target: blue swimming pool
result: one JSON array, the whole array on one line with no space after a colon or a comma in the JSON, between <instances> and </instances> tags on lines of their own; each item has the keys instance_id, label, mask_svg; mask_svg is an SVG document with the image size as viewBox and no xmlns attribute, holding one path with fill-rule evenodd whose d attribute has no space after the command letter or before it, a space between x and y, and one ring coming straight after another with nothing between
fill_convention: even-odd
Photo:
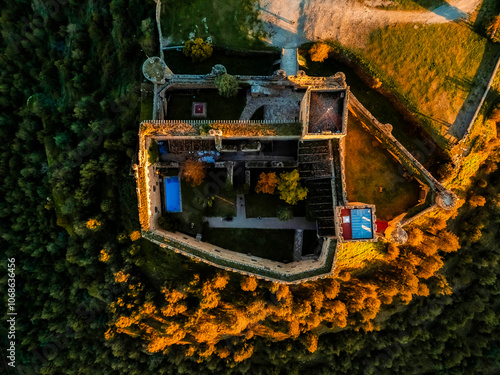
<instances>
[{"instance_id":1,"label":"blue swimming pool","mask_svg":"<svg viewBox=\"0 0 500 375\"><path fill-rule=\"evenodd\" d=\"M176 176L172 177L164 177L165 197L166 212L182 212L181 201L181 194L179 178Z\"/></svg>"}]
</instances>

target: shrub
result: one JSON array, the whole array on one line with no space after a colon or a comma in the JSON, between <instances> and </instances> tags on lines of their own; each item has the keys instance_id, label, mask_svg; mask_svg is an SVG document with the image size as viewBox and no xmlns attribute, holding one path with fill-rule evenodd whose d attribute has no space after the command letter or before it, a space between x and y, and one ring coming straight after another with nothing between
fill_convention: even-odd
<instances>
[{"instance_id":1,"label":"shrub","mask_svg":"<svg viewBox=\"0 0 500 375\"><path fill-rule=\"evenodd\" d=\"M491 19L487 25L486 32L487 36L491 39L491 41L496 43L500 42L500 15L498 15Z\"/></svg>"},{"instance_id":2,"label":"shrub","mask_svg":"<svg viewBox=\"0 0 500 375\"><path fill-rule=\"evenodd\" d=\"M151 142L148 152L148 157L150 165L151 164L153 164L157 162L159 158L159 150L158 145L155 139L152 139Z\"/></svg>"},{"instance_id":3,"label":"shrub","mask_svg":"<svg viewBox=\"0 0 500 375\"><path fill-rule=\"evenodd\" d=\"M332 48L328 45L324 43L317 43L311 48L310 52L311 60L315 62L323 62L324 60L328 58L330 52L332 52Z\"/></svg>"},{"instance_id":4,"label":"shrub","mask_svg":"<svg viewBox=\"0 0 500 375\"><path fill-rule=\"evenodd\" d=\"M290 207L281 207L278 209L277 216L280 221L287 221L292 219L293 217L293 213Z\"/></svg>"},{"instance_id":5,"label":"shrub","mask_svg":"<svg viewBox=\"0 0 500 375\"><path fill-rule=\"evenodd\" d=\"M164 230L174 232L178 230L179 224L177 220L173 217L172 216L167 214L167 215L159 217L157 221L158 225Z\"/></svg>"},{"instance_id":6,"label":"shrub","mask_svg":"<svg viewBox=\"0 0 500 375\"><path fill-rule=\"evenodd\" d=\"M491 113L490 118L490 120L496 122L500 122L500 103L498 103L494 108Z\"/></svg>"},{"instance_id":7,"label":"shrub","mask_svg":"<svg viewBox=\"0 0 500 375\"><path fill-rule=\"evenodd\" d=\"M193 62L199 62L203 61L207 59L211 56L213 52L213 48L211 44L205 41L201 38L195 38L194 40L190 40L186 41L183 50L184 55L191 58Z\"/></svg>"},{"instance_id":8,"label":"shrub","mask_svg":"<svg viewBox=\"0 0 500 375\"><path fill-rule=\"evenodd\" d=\"M229 74L225 73L215 78L215 85L218 90L220 95L228 98L236 95L238 90L239 85L237 79L233 76Z\"/></svg>"}]
</instances>

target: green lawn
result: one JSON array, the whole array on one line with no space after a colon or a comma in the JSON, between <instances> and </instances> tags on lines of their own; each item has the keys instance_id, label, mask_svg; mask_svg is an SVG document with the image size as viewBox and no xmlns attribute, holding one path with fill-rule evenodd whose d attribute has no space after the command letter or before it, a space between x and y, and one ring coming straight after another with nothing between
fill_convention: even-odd
<instances>
[{"instance_id":1,"label":"green lawn","mask_svg":"<svg viewBox=\"0 0 500 375\"><path fill-rule=\"evenodd\" d=\"M255 6L258 0L197 0L185 1L163 0L162 5L161 24L164 37L169 39L174 45L189 39L190 33L195 33L195 36L204 38L211 36L215 45L242 49L255 48L263 45L259 38L262 34L258 13Z\"/></svg>"},{"instance_id":2,"label":"green lawn","mask_svg":"<svg viewBox=\"0 0 500 375\"><path fill-rule=\"evenodd\" d=\"M141 84L141 99L140 122L153 119L153 96L152 85L146 84Z\"/></svg>"},{"instance_id":3,"label":"green lawn","mask_svg":"<svg viewBox=\"0 0 500 375\"><path fill-rule=\"evenodd\" d=\"M246 93L245 89L240 89L235 97L229 98L222 98L215 89L200 90L196 95L172 94L168 102L167 111L167 120L179 120L200 119L192 116L192 102L207 102L207 119L212 120L235 120L239 118L246 104Z\"/></svg>"},{"instance_id":4,"label":"green lawn","mask_svg":"<svg viewBox=\"0 0 500 375\"><path fill-rule=\"evenodd\" d=\"M288 204L279 198L279 194L259 194L252 191L250 194L245 195L245 204L246 216L247 218L264 217L277 217L278 208L284 208L288 207L292 208L295 217L306 217L305 208L305 201L299 202L295 207Z\"/></svg>"},{"instance_id":5,"label":"green lawn","mask_svg":"<svg viewBox=\"0 0 500 375\"><path fill-rule=\"evenodd\" d=\"M233 191L229 191L221 190L219 194L216 194L211 208L209 206L207 215L212 217L225 217L229 216L233 217L236 216L237 211L236 206L236 193Z\"/></svg>"},{"instance_id":6,"label":"green lawn","mask_svg":"<svg viewBox=\"0 0 500 375\"><path fill-rule=\"evenodd\" d=\"M345 156L347 199L352 202L362 202L376 205L376 216L384 220L389 220L406 211L418 203L419 185L414 179L408 180L403 177L399 170L400 166L394 159L371 134L364 130L361 125L354 117L350 115L348 125L348 134L345 147L348 151Z\"/></svg>"},{"instance_id":7,"label":"green lawn","mask_svg":"<svg viewBox=\"0 0 500 375\"><path fill-rule=\"evenodd\" d=\"M153 284L158 290L166 282L170 280L175 280L185 275L185 271L184 264L187 263L187 258L172 251L166 251L147 239L142 238L137 241L137 243L140 247L139 260L138 265L145 275Z\"/></svg>"},{"instance_id":8,"label":"green lawn","mask_svg":"<svg viewBox=\"0 0 500 375\"><path fill-rule=\"evenodd\" d=\"M372 33L368 46L358 52L360 56L371 64L376 72L393 82L389 88L416 106L413 110L425 128L442 147L446 148L447 142L444 136L455 119L472 88L484 84L484 79L492 70L500 47L489 42L464 23L447 23L445 24L424 25L402 24L389 26Z\"/></svg>"},{"instance_id":9,"label":"green lawn","mask_svg":"<svg viewBox=\"0 0 500 375\"><path fill-rule=\"evenodd\" d=\"M203 237L203 241L231 250L242 253L255 255L264 258L277 261L293 261L293 251L295 230L279 230L227 228L206 228Z\"/></svg>"},{"instance_id":10,"label":"green lawn","mask_svg":"<svg viewBox=\"0 0 500 375\"><path fill-rule=\"evenodd\" d=\"M209 74L215 64L223 64L229 74L238 75L269 75L279 68L279 65L273 65L280 58L280 54L277 50L276 53L248 53L242 54L231 51L215 48L211 57L205 61L194 63L180 51L170 50L165 51L165 61L170 69L176 74Z\"/></svg>"}]
</instances>

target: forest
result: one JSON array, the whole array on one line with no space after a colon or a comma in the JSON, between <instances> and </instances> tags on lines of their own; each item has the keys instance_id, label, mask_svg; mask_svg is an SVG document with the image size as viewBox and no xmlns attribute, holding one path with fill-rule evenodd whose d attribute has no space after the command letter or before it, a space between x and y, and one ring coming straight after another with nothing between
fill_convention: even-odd
<instances>
[{"instance_id":1,"label":"forest","mask_svg":"<svg viewBox=\"0 0 500 375\"><path fill-rule=\"evenodd\" d=\"M137 150L140 105L141 63L156 51L154 1L55 0L51 2L21 0L4 4L1 11L0 95L0 233L2 237L0 275L3 306L7 306L8 258L16 258L16 368L8 367L4 354L0 363L5 374L298 374L307 370L310 374L497 374L500 368L500 263L500 180L498 139L480 140L482 166L459 192L463 206L445 216L437 214L412 226L407 245L384 245L385 257L373 267L355 271L339 269L335 277L295 286L279 285L233 274L193 261L172 252L160 256L158 247L141 238L134 177L131 170ZM2 353L8 348L6 316L4 312L0 332Z\"/></svg>"}]
</instances>

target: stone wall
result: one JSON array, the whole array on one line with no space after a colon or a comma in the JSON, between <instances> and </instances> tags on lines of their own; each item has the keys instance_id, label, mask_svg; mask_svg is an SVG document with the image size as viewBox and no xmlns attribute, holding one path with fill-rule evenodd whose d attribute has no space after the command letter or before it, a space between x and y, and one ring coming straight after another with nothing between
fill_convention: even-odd
<instances>
[{"instance_id":1,"label":"stone wall","mask_svg":"<svg viewBox=\"0 0 500 375\"><path fill-rule=\"evenodd\" d=\"M392 126L382 124L359 102L355 96L351 93L351 97L350 101L351 105L351 110L354 115L360 114L366 118L369 123L365 125L372 125L378 132L378 134L374 134L387 148L390 153L402 164L405 166L409 173L421 180L425 180L432 189L440 192L446 190L442 184L436 179L432 175L391 133Z\"/></svg>"},{"instance_id":2,"label":"stone wall","mask_svg":"<svg viewBox=\"0 0 500 375\"><path fill-rule=\"evenodd\" d=\"M224 249L211 244L197 241L190 237L177 232L175 233L158 229L149 231L143 231L143 237L157 244L163 248L169 249L188 257L225 270L259 278L267 281L288 284L295 284L332 276L338 243L334 240L325 239L321 253L318 259L312 259L289 263L281 263Z\"/></svg>"}]
</instances>

